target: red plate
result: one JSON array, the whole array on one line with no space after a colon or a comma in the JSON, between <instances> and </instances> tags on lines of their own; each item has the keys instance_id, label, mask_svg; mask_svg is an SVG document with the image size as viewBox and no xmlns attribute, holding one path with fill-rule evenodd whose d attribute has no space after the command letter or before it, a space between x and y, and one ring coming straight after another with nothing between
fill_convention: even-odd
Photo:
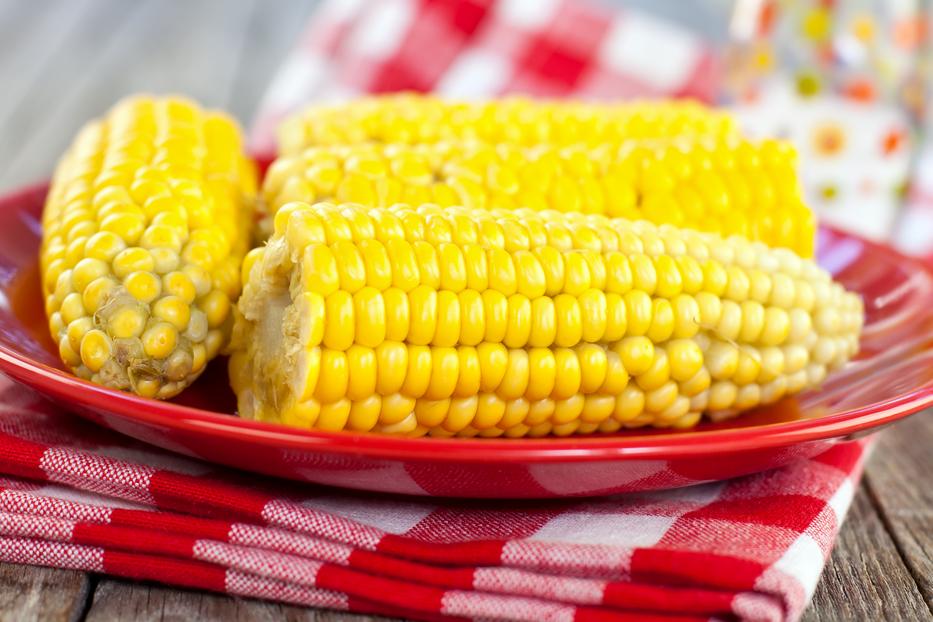
<instances>
[{"instance_id":1,"label":"red plate","mask_svg":"<svg viewBox=\"0 0 933 622\"><path fill-rule=\"evenodd\" d=\"M36 256L40 238L39 220L46 187L32 187L0 199L0 370L98 424L170 450L243 469L304 481L382 492L469 497L552 497L592 495L675 487L736 476L781 465L801 456L811 456L849 438L884 425L933 404L933 272L921 262L901 256L888 248L828 229L821 231L819 260L838 280L865 297L867 316L860 357L826 382L824 387L724 423L706 423L689 432L642 431L572 438L530 439L411 439L358 433L306 431L242 420L232 415L234 402L223 361L215 361L205 375L174 402L159 402L87 383L63 371L47 331L41 300Z\"/></svg>"}]
</instances>

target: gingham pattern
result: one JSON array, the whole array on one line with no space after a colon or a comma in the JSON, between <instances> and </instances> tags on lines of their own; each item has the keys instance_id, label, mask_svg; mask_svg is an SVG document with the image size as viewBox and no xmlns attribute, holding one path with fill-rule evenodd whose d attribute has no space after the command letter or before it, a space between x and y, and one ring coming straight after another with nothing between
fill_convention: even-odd
<instances>
[{"instance_id":1,"label":"gingham pattern","mask_svg":"<svg viewBox=\"0 0 933 622\"><path fill-rule=\"evenodd\" d=\"M0 560L76 569L298 604L428 620L481 619L577 621L606 620L703 620L733 617L750 620L795 620L812 593L857 485L867 441L842 442L821 455L778 470L724 482L668 491L583 500L507 504L384 497L299 486L246 476L155 449L66 415L29 391L0 378Z\"/></svg>"},{"instance_id":2,"label":"gingham pattern","mask_svg":"<svg viewBox=\"0 0 933 622\"><path fill-rule=\"evenodd\" d=\"M686 96L707 100L712 99L718 67L713 51L688 31L635 11L614 11L579 0L327 0L316 13L295 50L280 69L261 104L252 135L253 149L266 155L274 151L274 128L285 115L310 101L340 100L361 94L404 90L431 91L453 97L476 98L512 93L549 97L572 95L583 98Z\"/></svg>"}]
</instances>

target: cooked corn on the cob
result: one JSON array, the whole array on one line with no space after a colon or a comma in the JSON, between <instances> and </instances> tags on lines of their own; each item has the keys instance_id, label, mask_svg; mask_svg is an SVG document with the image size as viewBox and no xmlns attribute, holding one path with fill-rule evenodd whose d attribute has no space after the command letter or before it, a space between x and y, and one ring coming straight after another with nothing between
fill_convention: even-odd
<instances>
[{"instance_id":1,"label":"cooked corn on the cob","mask_svg":"<svg viewBox=\"0 0 933 622\"><path fill-rule=\"evenodd\" d=\"M255 166L244 156L241 137L235 122L222 113L204 111L192 102L177 98L136 97L119 103L101 120L90 123L80 133L57 167L44 211L41 271L50 329L64 363L82 377L112 387L160 398L171 397L193 381L227 341L231 324L230 309L240 290L240 264L249 247L252 204L256 191Z\"/></svg>"},{"instance_id":2,"label":"cooked corn on the cob","mask_svg":"<svg viewBox=\"0 0 933 622\"><path fill-rule=\"evenodd\" d=\"M411 144L458 140L479 140L495 144L504 142L519 145L551 144L556 145L618 143L622 140L695 135L722 136L736 133L736 126L730 115L690 101L637 102L606 104L509 98L485 102L451 101L423 95L407 93L370 97L336 105L314 105L285 120L278 130L279 154L296 154L311 146L357 144L366 142Z\"/></svg>"},{"instance_id":3,"label":"cooked corn on the cob","mask_svg":"<svg viewBox=\"0 0 933 622\"><path fill-rule=\"evenodd\" d=\"M244 291L238 306L229 371L242 416L303 427L442 436L534 436L609 431L640 425L692 427L704 412L723 417L816 384L856 352L862 319L861 300L832 281L826 272L787 249L770 249L761 242L597 215L528 210L481 210L431 205L376 208L353 205L289 203L276 212L273 235L266 246L251 251L243 265Z\"/></svg>"},{"instance_id":4,"label":"cooked corn on the cob","mask_svg":"<svg viewBox=\"0 0 933 622\"><path fill-rule=\"evenodd\" d=\"M518 146L452 142L423 145L360 145L310 148L296 156L282 156L271 165L263 184L264 208L272 213L290 201L334 201L386 207L401 202L416 205L429 202L444 206L550 209L589 212L729 234L739 234L775 247L787 247L808 258L812 253L815 229L813 216L801 198L795 170L795 152L789 144L772 140L757 142L733 138L714 141L688 140L677 142L637 141L593 147Z\"/></svg>"}]
</instances>

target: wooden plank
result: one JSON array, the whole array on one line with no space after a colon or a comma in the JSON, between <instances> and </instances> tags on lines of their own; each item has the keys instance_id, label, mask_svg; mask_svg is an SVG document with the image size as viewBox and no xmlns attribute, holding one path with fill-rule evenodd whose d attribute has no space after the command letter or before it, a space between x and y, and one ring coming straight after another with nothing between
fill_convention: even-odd
<instances>
[{"instance_id":1,"label":"wooden plank","mask_svg":"<svg viewBox=\"0 0 933 622\"><path fill-rule=\"evenodd\" d=\"M892 539L881 520L864 487L859 488L848 517L842 528L831 558L823 574L810 606L802 618L803 622L837 622L841 620L928 620L930 612L913 578L903 562Z\"/></svg>"},{"instance_id":2,"label":"wooden plank","mask_svg":"<svg viewBox=\"0 0 933 622\"><path fill-rule=\"evenodd\" d=\"M74 571L0 563L0 622L24 622L32 620L47 622L69 622L81 618L89 595L91 583L89 576L85 573Z\"/></svg>"},{"instance_id":3,"label":"wooden plank","mask_svg":"<svg viewBox=\"0 0 933 622\"><path fill-rule=\"evenodd\" d=\"M141 5L115 0L95 0L91 2L68 3L69 10L59 20L63 22L74 18L75 23L66 31L54 37L48 47L57 50L53 58L44 63L24 63L13 69L11 73L20 75L23 84L10 88L14 104L0 120L0 134L5 138L0 143L0 186L6 187L30 182L49 173L60 155L82 123L98 111L79 108L73 104L79 87L83 82L96 79L92 70L120 34L133 14ZM36 28L31 28L30 37L41 41L49 35ZM107 94L106 78L100 78L99 90ZM0 69L0 75L6 83L11 72ZM77 16L70 15L78 9Z\"/></svg>"},{"instance_id":4,"label":"wooden plank","mask_svg":"<svg viewBox=\"0 0 933 622\"><path fill-rule=\"evenodd\" d=\"M78 0L71 2L60 0L52 0L41 5L46 10L37 10L37 5L27 2L5 3L0 9L0 39L3 43L4 54L0 54L0 74L3 78L4 96L0 101L0 128L14 110L27 101L30 87L42 79L48 68L56 62L68 36L83 30L81 17L92 5L91 0Z\"/></svg>"},{"instance_id":5,"label":"wooden plank","mask_svg":"<svg viewBox=\"0 0 933 622\"><path fill-rule=\"evenodd\" d=\"M866 474L865 480L868 491L879 510L880 516L891 535L905 564L920 588L930 610L933 615L933 489L928 480L933 471L933 409L913 416L884 432Z\"/></svg>"},{"instance_id":6,"label":"wooden plank","mask_svg":"<svg viewBox=\"0 0 933 622\"><path fill-rule=\"evenodd\" d=\"M307 24L310 14L318 3L299 0L281 0L273 6L266 3L257 4L248 25L237 73L227 106L229 111L238 117L247 127L256 113L259 102L274 75L290 51L297 45L299 37Z\"/></svg>"},{"instance_id":7,"label":"wooden plank","mask_svg":"<svg viewBox=\"0 0 933 622\"><path fill-rule=\"evenodd\" d=\"M10 68L14 66L13 59L22 53L22 48L32 43L30 33L34 31L38 22L53 20L51 13L61 9L65 0L49 0L44 6L51 10L42 12L36 11L34 6L20 0L0 0L0 40L4 41L6 48L5 53L0 59L0 70L5 74L10 72ZM35 45L42 44L36 40Z\"/></svg>"},{"instance_id":8,"label":"wooden plank","mask_svg":"<svg viewBox=\"0 0 933 622\"><path fill-rule=\"evenodd\" d=\"M123 60L111 60L112 70L107 72L109 85L113 92L121 95L143 91L162 93L178 92L195 98L205 105L222 107L227 103L239 61L245 32L254 6L254 0L196 0L183 2L159 3L151 18L137 28L133 41L129 41Z\"/></svg>"},{"instance_id":9,"label":"wooden plank","mask_svg":"<svg viewBox=\"0 0 933 622\"><path fill-rule=\"evenodd\" d=\"M46 76L30 94L29 101L36 104L34 109L26 111L13 136L14 153L0 159L9 161L0 177L0 186L8 186L48 174L81 125L104 111L121 96L140 91L185 93L210 106L223 106L228 98L239 56L239 52L254 0L197 0L165 3L158 0L141 0L134 3L123 3L129 12L124 20L106 32L85 31L80 45L70 46L58 57L53 75ZM59 79L68 81L68 87L63 89ZM89 46L86 54L80 54L84 46Z\"/></svg>"},{"instance_id":10,"label":"wooden plank","mask_svg":"<svg viewBox=\"0 0 933 622\"><path fill-rule=\"evenodd\" d=\"M109 579L101 579L94 594L92 603L87 613L86 622L110 622L114 620L133 620L139 622L153 622L165 620L196 620L206 622L394 622L388 618L352 615L342 612L311 609L232 597L217 594L175 589L156 585L143 584Z\"/></svg>"}]
</instances>

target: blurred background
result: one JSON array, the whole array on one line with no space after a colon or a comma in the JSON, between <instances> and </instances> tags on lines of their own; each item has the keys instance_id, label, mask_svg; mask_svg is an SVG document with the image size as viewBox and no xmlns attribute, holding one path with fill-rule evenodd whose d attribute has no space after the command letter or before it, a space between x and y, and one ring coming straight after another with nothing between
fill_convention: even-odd
<instances>
[{"instance_id":1,"label":"blurred background","mask_svg":"<svg viewBox=\"0 0 933 622\"><path fill-rule=\"evenodd\" d=\"M125 94L142 91L184 93L207 105L227 109L250 129L257 148L269 140L269 124L303 100L354 95L352 75L365 70L358 55L337 60L326 72L296 71L296 60L320 54L336 16L361 32L354 39L379 41L379 28L392 28L392 15L430 5L432 10L493 5L512 19L541 22L570 14L584 22L639 24L598 53L622 58L634 72L691 73L689 88L676 92L623 88L617 76L570 85L540 83L509 88L544 95L578 94L587 97L688 95L733 108L751 134L785 136L797 143L801 158L801 176L809 203L825 220L916 253L933 253L933 157L925 142L930 81L930 0L431 0L61 0L0 0L0 191L46 177L78 128ZM548 27L571 44L581 34L558 24ZM563 72L560 55L542 61L541 71ZM443 50L444 32L432 41L429 28L425 48ZM681 68L698 55L711 60ZM486 94L464 87L464 95ZM483 38L482 25L471 36Z\"/></svg>"}]
</instances>

